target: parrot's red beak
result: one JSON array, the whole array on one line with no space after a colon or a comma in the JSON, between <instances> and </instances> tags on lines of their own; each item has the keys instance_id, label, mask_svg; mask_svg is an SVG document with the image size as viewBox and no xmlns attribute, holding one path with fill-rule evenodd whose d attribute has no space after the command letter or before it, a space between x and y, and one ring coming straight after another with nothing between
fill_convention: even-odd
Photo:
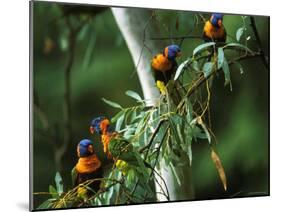
<instances>
[{"instance_id":1,"label":"parrot's red beak","mask_svg":"<svg viewBox=\"0 0 281 212\"><path fill-rule=\"evenodd\" d=\"M222 25L222 20L218 20L218 26L221 27Z\"/></svg>"},{"instance_id":2,"label":"parrot's red beak","mask_svg":"<svg viewBox=\"0 0 281 212\"><path fill-rule=\"evenodd\" d=\"M94 134L94 127L92 125L90 128L90 133L93 134Z\"/></svg>"}]
</instances>

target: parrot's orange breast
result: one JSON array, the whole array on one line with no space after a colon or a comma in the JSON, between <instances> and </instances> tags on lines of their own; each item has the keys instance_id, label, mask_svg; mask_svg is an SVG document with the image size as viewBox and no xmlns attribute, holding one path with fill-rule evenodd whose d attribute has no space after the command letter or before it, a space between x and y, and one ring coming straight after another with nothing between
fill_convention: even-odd
<instances>
[{"instance_id":1,"label":"parrot's orange breast","mask_svg":"<svg viewBox=\"0 0 281 212\"><path fill-rule=\"evenodd\" d=\"M151 62L151 65L154 70L157 71L165 72L171 69L173 65L173 62L167 59L169 58L165 57L163 54L159 54L155 56L154 56Z\"/></svg>"},{"instance_id":2,"label":"parrot's orange breast","mask_svg":"<svg viewBox=\"0 0 281 212\"><path fill-rule=\"evenodd\" d=\"M223 25L219 28L214 27L211 23L212 22L208 21L205 23L204 30L204 35L215 40L225 38L226 36L225 30Z\"/></svg>"},{"instance_id":3,"label":"parrot's orange breast","mask_svg":"<svg viewBox=\"0 0 281 212\"><path fill-rule=\"evenodd\" d=\"M105 133L107 134L104 134L101 136L101 140L103 144L103 150L105 154L106 154L109 159L113 158L112 157L112 156L108 148L109 146L110 141L112 138L117 136L117 134L115 133Z\"/></svg>"},{"instance_id":4,"label":"parrot's orange breast","mask_svg":"<svg viewBox=\"0 0 281 212\"><path fill-rule=\"evenodd\" d=\"M99 167L100 169L101 163L97 156L95 154L87 157L85 157L79 158L78 163L76 165L76 169L78 173L91 173L95 171L96 171Z\"/></svg>"}]
</instances>

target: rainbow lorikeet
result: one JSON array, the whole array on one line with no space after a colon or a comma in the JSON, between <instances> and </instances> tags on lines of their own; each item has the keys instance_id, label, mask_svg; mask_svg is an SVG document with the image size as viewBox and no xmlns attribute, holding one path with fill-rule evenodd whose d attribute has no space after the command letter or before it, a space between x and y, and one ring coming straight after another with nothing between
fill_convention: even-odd
<instances>
[{"instance_id":1,"label":"rainbow lorikeet","mask_svg":"<svg viewBox=\"0 0 281 212\"><path fill-rule=\"evenodd\" d=\"M103 143L104 151L108 158L116 161L116 167L121 169L124 175L124 169L133 171L137 173L140 178L140 183L146 187L148 186L146 185L149 175L146 162L142 158L138 152L134 150L133 145L127 140L123 138L121 134L113 130L112 126L110 125L110 121L106 118L101 116L96 118L92 120L90 128L90 132L93 134L95 132L101 136L101 142Z\"/></svg>"},{"instance_id":2,"label":"rainbow lorikeet","mask_svg":"<svg viewBox=\"0 0 281 212\"><path fill-rule=\"evenodd\" d=\"M181 52L180 46L176 45L170 45L166 47L165 46L164 52L160 53L153 57L151 62L151 66L154 72L155 79L156 83L158 81L164 82L166 85L171 78L172 74L176 71L177 67L176 57L180 56Z\"/></svg>"},{"instance_id":3,"label":"rainbow lorikeet","mask_svg":"<svg viewBox=\"0 0 281 212\"><path fill-rule=\"evenodd\" d=\"M87 187L81 186L78 189L78 196L80 192L81 193L85 193L90 195L93 194L99 190L101 182L102 181L98 179L103 177L102 174L101 162L95 153L94 150L92 141L88 139L84 139L79 142L79 143L77 147L77 154L79 159L75 167L73 168L71 173L73 186L78 186L78 185L87 181L97 179L89 184Z\"/></svg>"},{"instance_id":4,"label":"rainbow lorikeet","mask_svg":"<svg viewBox=\"0 0 281 212\"><path fill-rule=\"evenodd\" d=\"M222 22L223 20L223 15L219 13L214 13L213 15L212 13L210 20L206 21L203 31L203 39L207 42L212 42L210 41L225 43L226 39L226 31L224 26Z\"/></svg>"},{"instance_id":5,"label":"rainbow lorikeet","mask_svg":"<svg viewBox=\"0 0 281 212\"><path fill-rule=\"evenodd\" d=\"M117 132L113 130L112 126L110 125L110 121L106 118L102 116L96 118L92 120L90 128L90 132L93 134L95 132L100 135L101 135L101 140L103 144L105 154L106 154L109 159L113 158L114 159L118 159L123 160L133 165L137 165L137 163L141 163L142 159L138 152L135 152L131 143L127 140L122 137L122 135Z\"/></svg>"}]
</instances>

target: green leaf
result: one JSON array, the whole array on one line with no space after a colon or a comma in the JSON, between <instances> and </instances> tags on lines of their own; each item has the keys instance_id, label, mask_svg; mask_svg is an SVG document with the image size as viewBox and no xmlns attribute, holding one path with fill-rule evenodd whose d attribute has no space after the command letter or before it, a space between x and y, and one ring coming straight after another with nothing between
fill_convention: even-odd
<instances>
[{"instance_id":1,"label":"green leaf","mask_svg":"<svg viewBox=\"0 0 281 212\"><path fill-rule=\"evenodd\" d=\"M45 201L36 208L38 209L47 209L52 208L52 202L56 199L49 199Z\"/></svg>"},{"instance_id":2,"label":"green leaf","mask_svg":"<svg viewBox=\"0 0 281 212\"><path fill-rule=\"evenodd\" d=\"M49 185L49 193L51 194L52 198L56 198L55 199L59 198L59 195L57 191L54 187L55 186Z\"/></svg>"},{"instance_id":3,"label":"green leaf","mask_svg":"<svg viewBox=\"0 0 281 212\"><path fill-rule=\"evenodd\" d=\"M63 183L62 178L59 172L56 172L55 179L57 193L60 195L63 193Z\"/></svg>"},{"instance_id":4,"label":"green leaf","mask_svg":"<svg viewBox=\"0 0 281 212\"><path fill-rule=\"evenodd\" d=\"M188 145L187 152L189 160L189 164L191 167L192 163L192 149L191 145L192 144Z\"/></svg>"},{"instance_id":5,"label":"green leaf","mask_svg":"<svg viewBox=\"0 0 281 212\"><path fill-rule=\"evenodd\" d=\"M203 67L203 69L204 77L207 78L209 76L213 69L214 63L212 62L206 62Z\"/></svg>"},{"instance_id":6,"label":"green leaf","mask_svg":"<svg viewBox=\"0 0 281 212\"><path fill-rule=\"evenodd\" d=\"M200 70L198 62L195 60L192 62L192 67L195 71L199 72Z\"/></svg>"},{"instance_id":7,"label":"green leaf","mask_svg":"<svg viewBox=\"0 0 281 212\"><path fill-rule=\"evenodd\" d=\"M202 127L204 132L205 132L207 139L210 145L211 143L211 137L209 132L206 126L203 122L201 118L200 119L198 122L198 124Z\"/></svg>"},{"instance_id":8,"label":"green leaf","mask_svg":"<svg viewBox=\"0 0 281 212\"><path fill-rule=\"evenodd\" d=\"M59 44L62 51L67 51L69 47L69 45L68 41L67 36L62 35L59 40Z\"/></svg>"},{"instance_id":9,"label":"green leaf","mask_svg":"<svg viewBox=\"0 0 281 212\"><path fill-rule=\"evenodd\" d=\"M194 49L193 54L194 55L195 55L201 51L206 49L211 46L214 46L215 44L215 42L207 42L209 43L205 43L198 46Z\"/></svg>"},{"instance_id":10,"label":"green leaf","mask_svg":"<svg viewBox=\"0 0 281 212\"><path fill-rule=\"evenodd\" d=\"M242 66L239 62L235 61L234 60L234 64L239 70L241 75L244 74L244 70Z\"/></svg>"},{"instance_id":11,"label":"green leaf","mask_svg":"<svg viewBox=\"0 0 281 212\"><path fill-rule=\"evenodd\" d=\"M118 112L115 116L111 118L111 123L115 123L119 118L120 117L125 114L126 111L124 110L122 110Z\"/></svg>"},{"instance_id":12,"label":"green leaf","mask_svg":"<svg viewBox=\"0 0 281 212\"><path fill-rule=\"evenodd\" d=\"M125 113L124 113L117 119L115 129L116 131L120 131L120 130L125 118Z\"/></svg>"},{"instance_id":13,"label":"green leaf","mask_svg":"<svg viewBox=\"0 0 281 212\"><path fill-rule=\"evenodd\" d=\"M245 27L243 27L239 28L236 32L236 39L239 43L241 36L242 36L244 31L245 31Z\"/></svg>"},{"instance_id":14,"label":"green leaf","mask_svg":"<svg viewBox=\"0 0 281 212\"><path fill-rule=\"evenodd\" d=\"M176 170L175 169L174 165L171 163L169 164L173 174L179 186L180 184L181 186L181 182Z\"/></svg>"},{"instance_id":15,"label":"green leaf","mask_svg":"<svg viewBox=\"0 0 281 212\"><path fill-rule=\"evenodd\" d=\"M225 57L224 58L224 53L223 48L218 48L218 54L217 58L218 56L217 65L218 67L216 68L220 69L222 67Z\"/></svg>"},{"instance_id":16,"label":"green leaf","mask_svg":"<svg viewBox=\"0 0 281 212\"><path fill-rule=\"evenodd\" d=\"M253 54L253 51L244 45L237 43L230 43L228 44L223 47L224 49L231 48L236 48L247 51L248 52L252 54Z\"/></svg>"},{"instance_id":17,"label":"green leaf","mask_svg":"<svg viewBox=\"0 0 281 212\"><path fill-rule=\"evenodd\" d=\"M180 75L181 74L183 70L187 63L188 64L191 60L191 58L188 58L188 59L179 65L176 71L176 73L174 79L175 80L177 80Z\"/></svg>"},{"instance_id":18,"label":"green leaf","mask_svg":"<svg viewBox=\"0 0 281 212\"><path fill-rule=\"evenodd\" d=\"M123 109L122 106L115 102L108 100L104 98L101 99L107 104L115 108Z\"/></svg>"},{"instance_id":19,"label":"green leaf","mask_svg":"<svg viewBox=\"0 0 281 212\"><path fill-rule=\"evenodd\" d=\"M225 84L226 86L229 82L230 86L230 90L232 91L232 86L230 76L229 66L227 60L225 59L223 63L222 68L224 73L225 79Z\"/></svg>"},{"instance_id":20,"label":"green leaf","mask_svg":"<svg viewBox=\"0 0 281 212\"><path fill-rule=\"evenodd\" d=\"M131 90L129 90L125 92L126 95L131 97L137 100L138 101L142 101L142 99L139 94Z\"/></svg>"}]
</instances>

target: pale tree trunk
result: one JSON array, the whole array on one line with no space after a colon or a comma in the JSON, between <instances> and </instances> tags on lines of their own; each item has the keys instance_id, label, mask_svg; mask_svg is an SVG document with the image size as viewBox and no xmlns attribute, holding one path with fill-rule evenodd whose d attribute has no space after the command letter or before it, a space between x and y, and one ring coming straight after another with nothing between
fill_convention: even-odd
<instances>
[{"instance_id":1,"label":"pale tree trunk","mask_svg":"<svg viewBox=\"0 0 281 212\"><path fill-rule=\"evenodd\" d=\"M145 100L149 100L146 105L151 106L156 104L159 97L159 91L157 90L153 76L151 72L151 61L152 55L144 46L144 35L147 38L155 36L160 36L163 32L160 27L159 24L151 20L152 14L151 10L144 9L122 8L111 8L116 21L123 35L136 67ZM187 200L194 199L194 195L191 176L191 168L188 164L188 158L185 166L181 166L175 167L175 171L179 179L180 185L176 179L169 166L165 165L164 161L160 161L160 168L157 170L164 180L167 186L170 198L170 200ZM146 39L145 43L147 47L152 50L154 54L163 50L163 49L167 43ZM158 202L159 201L168 201L165 196L158 193L161 192L161 188L165 188L164 183L160 178L155 175L156 180L161 184L161 187L155 181Z\"/></svg>"}]
</instances>

